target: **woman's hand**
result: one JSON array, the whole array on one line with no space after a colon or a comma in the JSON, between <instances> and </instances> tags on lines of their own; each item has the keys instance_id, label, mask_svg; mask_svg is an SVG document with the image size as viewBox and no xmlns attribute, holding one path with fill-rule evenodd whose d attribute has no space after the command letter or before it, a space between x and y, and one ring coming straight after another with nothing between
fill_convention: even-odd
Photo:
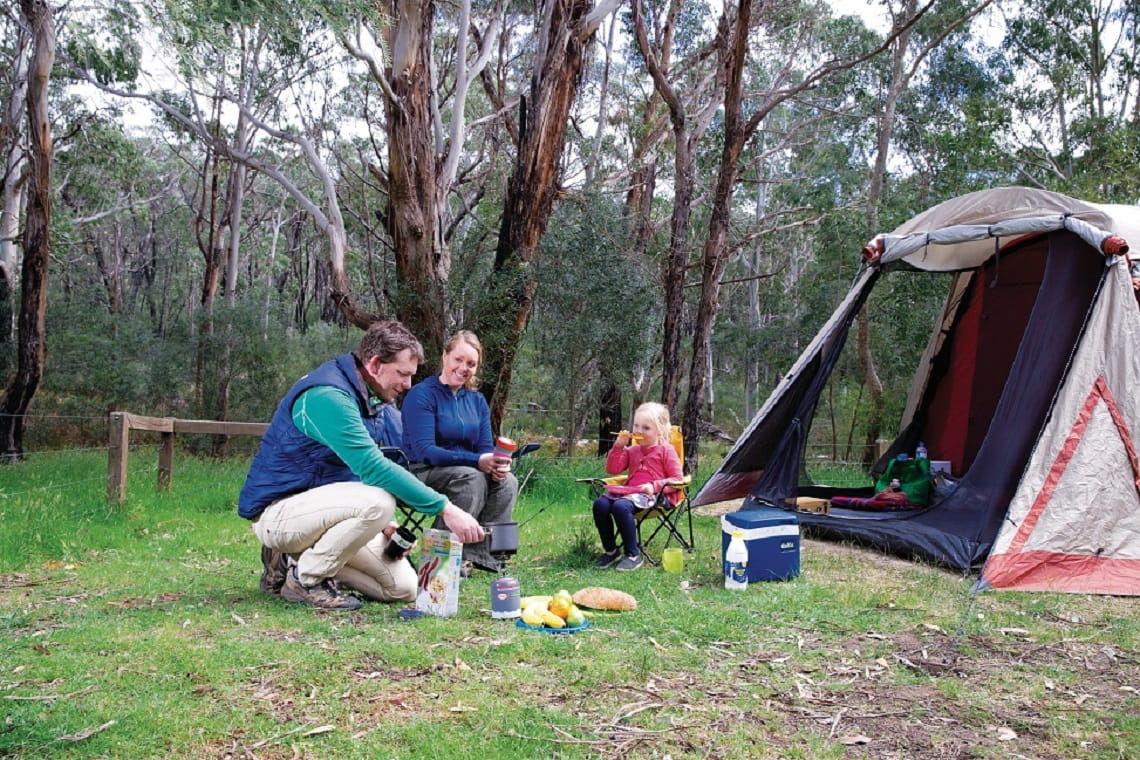
<instances>
[{"instance_id":1,"label":"woman's hand","mask_svg":"<svg viewBox=\"0 0 1140 760\"><path fill-rule=\"evenodd\" d=\"M502 481L510 471L510 459L499 457L492 453L484 453L479 458L478 469L488 475L497 482Z\"/></svg>"},{"instance_id":2,"label":"woman's hand","mask_svg":"<svg viewBox=\"0 0 1140 760\"><path fill-rule=\"evenodd\" d=\"M646 483L640 486L640 491L645 494L652 495L656 492L653 483Z\"/></svg>"}]
</instances>

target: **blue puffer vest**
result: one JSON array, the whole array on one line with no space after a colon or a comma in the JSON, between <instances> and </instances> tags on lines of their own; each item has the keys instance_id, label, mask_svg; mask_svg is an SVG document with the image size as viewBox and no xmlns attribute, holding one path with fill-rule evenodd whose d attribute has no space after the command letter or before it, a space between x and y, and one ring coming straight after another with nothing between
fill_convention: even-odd
<instances>
[{"instance_id":1,"label":"blue puffer vest","mask_svg":"<svg viewBox=\"0 0 1140 760\"><path fill-rule=\"evenodd\" d=\"M315 386L331 386L346 392L356 401L363 422L371 437L381 445L399 446L402 439L402 419L399 411L391 402L372 409L367 390L360 380L353 355L345 354L320 366L297 381L281 400L261 441L238 499L238 515L253 520L271 503L287 496L333 482L360 480L330 448L308 437L295 426L292 419L292 405L301 393Z\"/></svg>"}]
</instances>

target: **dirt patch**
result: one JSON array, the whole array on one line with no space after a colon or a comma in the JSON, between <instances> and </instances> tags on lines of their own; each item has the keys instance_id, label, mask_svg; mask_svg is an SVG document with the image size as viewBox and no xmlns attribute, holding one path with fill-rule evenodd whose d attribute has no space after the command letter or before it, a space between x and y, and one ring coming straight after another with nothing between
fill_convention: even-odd
<instances>
[{"instance_id":1,"label":"dirt patch","mask_svg":"<svg viewBox=\"0 0 1140 760\"><path fill-rule=\"evenodd\" d=\"M945 758L1016 757L1050 760L1113 751L1112 729L1104 715L1126 714L1140 670L1132 653L1109 646L1073 641L1046 644L1006 634L960 640L946 633L923 628L894 635L859 635L835 644L805 630L800 643L806 649L828 648L835 654L823 664L808 665L777 651L742 653L717 648L717 666L705 673L655 674L642 684L615 684L598 696L595 705L582 705L575 712L579 724L536 726L531 739L574 748L588 747L592 756L610 758L677 756L737 757L740 744L754 743L757 758L801 757L808 741L845 745L844 757L877 760L940 760ZM530 695L549 705L566 705L566 695L558 689Z\"/></svg>"},{"instance_id":2,"label":"dirt patch","mask_svg":"<svg viewBox=\"0 0 1140 760\"><path fill-rule=\"evenodd\" d=\"M711 517L719 517L731 512L739 511L743 505L744 499L740 499L728 500L700 506L693 508L693 514L700 516Z\"/></svg>"},{"instance_id":3,"label":"dirt patch","mask_svg":"<svg viewBox=\"0 0 1140 760\"><path fill-rule=\"evenodd\" d=\"M864 559L878 569L893 569L902 570L915 568L915 562L910 560L883 553L882 551L849 543L807 538L801 537L801 552L808 551L820 555L841 558L857 557ZM961 575L955 571L944 570L953 575Z\"/></svg>"}]
</instances>

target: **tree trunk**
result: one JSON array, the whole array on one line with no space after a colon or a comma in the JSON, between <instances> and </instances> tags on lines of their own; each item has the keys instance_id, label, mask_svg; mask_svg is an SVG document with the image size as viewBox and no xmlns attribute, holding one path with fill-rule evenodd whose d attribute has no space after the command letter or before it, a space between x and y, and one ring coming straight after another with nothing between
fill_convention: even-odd
<instances>
[{"instance_id":1,"label":"tree trunk","mask_svg":"<svg viewBox=\"0 0 1140 760\"><path fill-rule=\"evenodd\" d=\"M398 288L394 303L398 318L423 342L429 362L434 362L440 354L447 329L445 283L437 266L443 234L437 229L436 186L436 159L433 142L431 100L433 93L430 60L435 3L431 0L393 0L390 11L391 22L389 43L391 65L387 75L395 100L387 103L388 171L387 181L389 206L386 220L395 253Z\"/></svg>"},{"instance_id":2,"label":"tree trunk","mask_svg":"<svg viewBox=\"0 0 1140 760\"><path fill-rule=\"evenodd\" d=\"M673 3L660 35L660 59L649 42L649 30L644 13L642 0L636 0L630 5L638 49L654 82L655 89L667 105L674 138L674 179L669 251L664 261L662 275L663 291L662 389L661 401L676 416L682 372L681 349L684 326L684 286L688 267L689 237L695 177L695 147L708 125L716 104L716 95L704 106L703 115L691 124L681 97L670 81L669 62L670 50L682 3ZM718 37L723 35L729 15L723 14L720 21Z\"/></svg>"},{"instance_id":3,"label":"tree trunk","mask_svg":"<svg viewBox=\"0 0 1140 760\"><path fill-rule=\"evenodd\" d=\"M742 117L744 71L747 60L747 46L751 15L751 0L740 0L731 37L725 39L725 44L731 43L731 50L721 49L730 62L727 73L724 102L724 141L714 193L708 233L702 255L701 285L689 372L689 384L682 424L687 458L696 461L700 437L706 422L701 414L710 378L712 332L718 308L720 280L728 259L728 238L733 190L739 172L738 160L745 144L760 122L757 115L746 122Z\"/></svg>"},{"instance_id":4,"label":"tree trunk","mask_svg":"<svg viewBox=\"0 0 1140 760\"><path fill-rule=\"evenodd\" d=\"M0 179L0 284L0 382L5 382L13 366L13 360L17 352L15 344L16 297L21 254L17 242L25 181L24 174L25 158L22 140L27 94L28 41L22 25L17 25L19 31L13 45L10 76L11 88L0 119L0 149L3 153L4 170Z\"/></svg>"},{"instance_id":5,"label":"tree trunk","mask_svg":"<svg viewBox=\"0 0 1140 760\"><path fill-rule=\"evenodd\" d=\"M901 30L893 43L891 76L878 127L877 150L869 185L866 205L867 239L880 232L879 212L893 132L893 126L898 100L905 89L910 76L905 69L905 58L912 30L909 26ZM872 346L868 301L857 316L857 356L864 387L869 391L870 412L865 430L865 445L862 459L865 466L871 466L877 456L876 441L881 437L885 413L884 387L878 372ZM903 10L905 19L914 18L917 4L916 0L908 0Z\"/></svg>"},{"instance_id":6,"label":"tree trunk","mask_svg":"<svg viewBox=\"0 0 1140 760\"><path fill-rule=\"evenodd\" d=\"M610 379L604 387L599 404L599 418L597 456L604 457L612 447L616 436L613 434L623 428L622 394L620 385Z\"/></svg>"},{"instance_id":7,"label":"tree trunk","mask_svg":"<svg viewBox=\"0 0 1140 760\"><path fill-rule=\"evenodd\" d=\"M528 321L537 286L532 267L540 252L539 245L559 189L560 163L565 134L585 62L586 45L598 23L591 20L592 0L548 0L529 94L520 100L520 140L515 167L509 179L489 293L480 305L478 325L485 345L484 392L490 400L492 429L498 431L504 417L517 349Z\"/></svg>"},{"instance_id":8,"label":"tree trunk","mask_svg":"<svg viewBox=\"0 0 1140 760\"><path fill-rule=\"evenodd\" d=\"M875 365L871 344L871 334L866 303L857 318L857 351L860 370L864 385L870 393L871 412L867 422L863 460L865 466L871 466L877 457L876 442L882 431L884 412L883 395L884 391L882 382Z\"/></svg>"},{"instance_id":9,"label":"tree trunk","mask_svg":"<svg viewBox=\"0 0 1140 760\"><path fill-rule=\"evenodd\" d=\"M23 440L26 414L42 379L45 360L45 317L47 301L47 282L50 240L53 144L48 113L48 84L55 56L56 40L51 8L42 0L21 0L21 8L32 34L32 56L29 69L27 104L29 135L29 152L28 200L23 241L24 255L21 276L21 305L19 319L19 341L16 373L0 401L0 456L7 460L24 458Z\"/></svg>"}]
</instances>

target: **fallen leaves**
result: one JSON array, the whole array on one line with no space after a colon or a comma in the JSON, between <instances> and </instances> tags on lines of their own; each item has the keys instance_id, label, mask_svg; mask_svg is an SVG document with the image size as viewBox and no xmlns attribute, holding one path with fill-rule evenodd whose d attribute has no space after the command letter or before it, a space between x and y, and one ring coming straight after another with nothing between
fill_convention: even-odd
<instances>
[{"instance_id":1,"label":"fallen leaves","mask_svg":"<svg viewBox=\"0 0 1140 760\"><path fill-rule=\"evenodd\" d=\"M298 734L302 737L306 737L315 736L331 732L336 730L336 725L328 724L310 727L311 723L302 726L266 739L260 740L248 746L248 749L257 749L281 742L284 738Z\"/></svg>"},{"instance_id":2,"label":"fallen leaves","mask_svg":"<svg viewBox=\"0 0 1140 760\"><path fill-rule=\"evenodd\" d=\"M1018 734L1011 728L1004 726L998 727L988 727L995 732L998 740L1003 742L1016 740L1018 738Z\"/></svg>"},{"instance_id":3,"label":"fallen leaves","mask_svg":"<svg viewBox=\"0 0 1140 760\"><path fill-rule=\"evenodd\" d=\"M118 721L110 720L99 726L82 730L78 732L57 737L55 741L60 742L75 742L82 741L115 725Z\"/></svg>"},{"instance_id":4,"label":"fallen leaves","mask_svg":"<svg viewBox=\"0 0 1140 760\"><path fill-rule=\"evenodd\" d=\"M841 744L848 746L863 745L870 744L873 740L869 737L860 734L858 735L847 735L841 736L839 740Z\"/></svg>"},{"instance_id":5,"label":"fallen leaves","mask_svg":"<svg viewBox=\"0 0 1140 760\"><path fill-rule=\"evenodd\" d=\"M63 699L64 700L69 699L95 691L97 687L91 686L76 691L65 694L54 694L29 696L9 695L5 695L3 699L15 701L48 701L52 702Z\"/></svg>"}]
</instances>

